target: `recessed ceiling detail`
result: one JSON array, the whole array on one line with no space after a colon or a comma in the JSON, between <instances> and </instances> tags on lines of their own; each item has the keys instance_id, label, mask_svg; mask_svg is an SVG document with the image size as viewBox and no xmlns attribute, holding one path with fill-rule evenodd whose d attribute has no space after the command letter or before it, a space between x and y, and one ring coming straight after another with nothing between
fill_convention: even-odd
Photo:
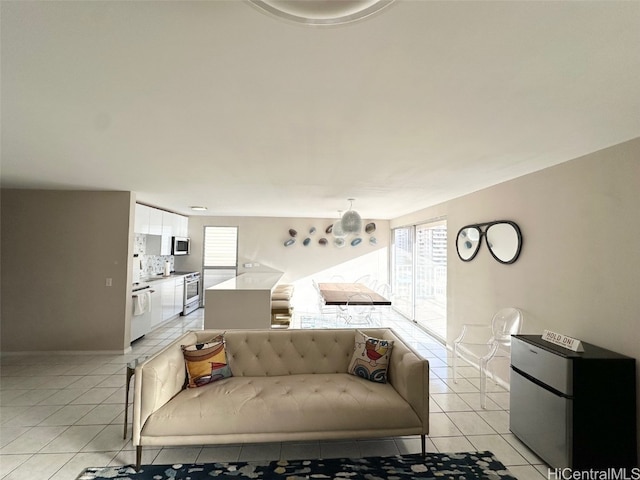
<instances>
[{"instance_id":1,"label":"recessed ceiling detail","mask_svg":"<svg viewBox=\"0 0 640 480\"><path fill-rule=\"evenodd\" d=\"M255 6L264 11L283 19L307 25L333 25L349 23L364 19L390 5L395 0L310 0L306 1L294 0L248 0Z\"/></svg>"}]
</instances>

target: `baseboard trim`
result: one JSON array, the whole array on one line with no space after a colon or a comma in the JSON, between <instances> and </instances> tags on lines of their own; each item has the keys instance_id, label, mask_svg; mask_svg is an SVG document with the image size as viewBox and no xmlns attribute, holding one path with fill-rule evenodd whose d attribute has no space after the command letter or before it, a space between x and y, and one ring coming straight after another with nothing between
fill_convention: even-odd
<instances>
[{"instance_id":1,"label":"baseboard trim","mask_svg":"<svg viewBox=\"0 0 640 480\"><path fill-rule=\"evenodd\" d=\"M38 350L30 351L0 352L0 357L24 356L33 355L51 355L53 356L70 355L125 355L131 353L132 349L131 347L124 350L108 350L78 351L74 350L70 351L42 351Z\"/></svg>"}]
</instances>

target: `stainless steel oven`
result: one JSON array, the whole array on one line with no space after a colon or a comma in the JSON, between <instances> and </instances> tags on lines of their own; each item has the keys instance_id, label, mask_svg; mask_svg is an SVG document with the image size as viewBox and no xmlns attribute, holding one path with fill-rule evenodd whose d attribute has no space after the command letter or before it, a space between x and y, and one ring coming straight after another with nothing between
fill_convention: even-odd
<instances>
[{"instance_id":1,"label":"stainless steel oven","mask_svg":"<svg viewBox=\"0 0 640 480\"><path fill-rule=\"evenodd\" d=\"M184 300L183 315L187 315L200 307L200 284L201 283L200 272L194 272L185 276L184 287Z\"/></svg>"}]
</instances>

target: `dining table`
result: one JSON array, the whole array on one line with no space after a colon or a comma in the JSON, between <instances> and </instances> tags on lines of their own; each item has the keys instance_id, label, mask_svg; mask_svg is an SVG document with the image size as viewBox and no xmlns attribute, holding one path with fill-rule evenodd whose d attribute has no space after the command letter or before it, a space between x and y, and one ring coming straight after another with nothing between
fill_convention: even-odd
<instances>
[{"instance_id":1,"label":"dining table","mask_svg":"<svg viewBox=\"0 0 640 480\"><path fill-rule=\"evenodd\" d=\"M391 301L382 296L367 286L361 283L318 283L318 287L326 305L347 305L350 297L357 294L367 294L371 299L373 305L391 305ZM370 303L366 301L360 301L356 300L351 300L350 304L355 305L365 305Z\"/></svg>"}]
</instances>

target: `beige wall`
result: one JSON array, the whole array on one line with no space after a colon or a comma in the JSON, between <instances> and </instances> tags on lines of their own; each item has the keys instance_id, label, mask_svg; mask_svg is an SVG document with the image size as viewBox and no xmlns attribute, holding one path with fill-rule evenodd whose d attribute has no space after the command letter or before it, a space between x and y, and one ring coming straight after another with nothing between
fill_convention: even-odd
<instances>
[{"instance_id":1,"label":"beige wall","mask_svg":"<svg viewBox=\"0 0 640 480\"><path fill-rule=\"evenodd\" d=\"M243 272L242 264L258 262L261 266L250 271L274 270L284 272L282 283L297 283L303 287L310 282L311 278L328 278L335 273L344 274L346 280L355 280L359 275L372 274L381 282L387 282L388 266L389 223L385 220L374 220L377 228L374 234L377 240L377 246L369 246L369 235L362 233L363 242L354 248L348 244L341 249L331 245L324 247L318 245L317 240L323 236L331 241L333 237L324 233L325 228L334 222L329 219L253 217L229 217L191 216L189 220L189 233L192 243L191 256L175 258L176 270L202 270L203 241L204 226L238 226L238 239L239 273ZM296 243L288 248L283 245L289 237L288 231L291 227L298 232ZM302 245L302 240L307 236L313 240L307 248ZM313 226L318 230L314 235L306 235ZM372 221L366 219L363 224ZM297 295L298 300L304 297Z\"/></svg>"},{"instance_id":2,"label":"beige wall","mask_svg":"<svg viewBox=\"0 0 640 480\"><path fill-rule=\"evenodd\" d=\"M22 190L4 189L2 193L1 214L1 276L2 312L1 329L1 346L3 352L20 351L125 351L129 346L129 324L131 313L131 283L130 272L132 236L129 221L133 216L134 200L130 192L101 192ZM107 277L114 279L112 287L105 287Z\"/></svg>"},{"instance_id":3,"label":"beige wall","mask_svg":"<svg viewBox=\"0 0 640 480\"><path fill-rule=\"evenodd\" d=\"M448 221L448 344L456 337L463 323L489 323L493 312L504 306L517 306L525 313L524 333L539 334L546 328L640 359L640 194L640 138L450 201L391 221L394 227L445 215ZM503 265L493 260L484 243L474 261L466 263L458 259L455 248L455 236L459 228L467 224L499 219L513 220L521 227L524 246L520 257L513 265Z\"/></svg>"}]
</instances>

